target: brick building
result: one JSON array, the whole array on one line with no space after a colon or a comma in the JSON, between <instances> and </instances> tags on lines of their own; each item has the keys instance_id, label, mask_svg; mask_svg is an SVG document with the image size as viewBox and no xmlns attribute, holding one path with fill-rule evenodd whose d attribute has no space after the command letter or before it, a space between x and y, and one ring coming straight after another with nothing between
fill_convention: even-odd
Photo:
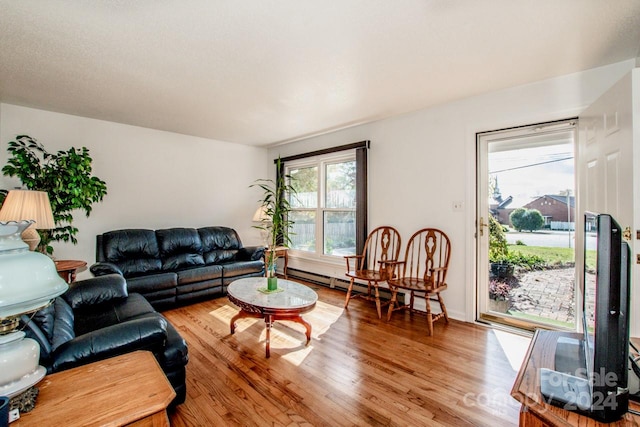
<instances>
[{"instance_id":1,"label":"brick building","mask_svg":"<svg viewBox=\"0 0 640 427\"><path fill-rule=\"evenodd\" d=\"M569 205L567 205L567 195L543 195L524 205L523 208L528 209L537 209L542 215L545 221L545 227L553 229L567 229L568 226L571 230L575 228L575 196L568 196Z\"/></svg>"}]
</instances>

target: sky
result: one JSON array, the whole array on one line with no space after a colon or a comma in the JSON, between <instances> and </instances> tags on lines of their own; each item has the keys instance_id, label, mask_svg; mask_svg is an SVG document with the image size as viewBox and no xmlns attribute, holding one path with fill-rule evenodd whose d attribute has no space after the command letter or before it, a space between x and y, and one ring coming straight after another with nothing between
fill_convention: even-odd
<instances>
[{"instance_id":1,"label":"sky","mask_svg":"<svg viewBox=\"0 0 640 427\"><path fill-rule=\"evenodd\" d=\"M541 147L502 151L489 154L489 171L491 175L496 177L498 186L504 200L511 195L514 200L509 207L517 207L529 202L535 197L547 194L566 194L567 189L571 191L570 195L575 195L574 170L574 153L572 144L560 144Z\"/></svg>"}]
</instances>

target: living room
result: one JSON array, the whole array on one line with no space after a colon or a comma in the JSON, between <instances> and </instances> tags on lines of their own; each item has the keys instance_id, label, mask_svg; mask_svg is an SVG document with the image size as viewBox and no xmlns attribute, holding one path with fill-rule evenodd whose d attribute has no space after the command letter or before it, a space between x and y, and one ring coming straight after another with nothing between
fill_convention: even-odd
<instances>
[{"instance_id":1,"label":"living room","mask_svg":"<svg viewBox=\"0 0 640 427\"><path fill-rule=\"evenodd\" d=\"M573 68L558 61L539 66L542 48L568 52L579 48L561 47L561 24L550 25L549 30L558 36L545 43L528 48L509 43L502 45L500 57L514 57L507 62L522 62L539 73L512 74L503 61L493 67L489 57L453 61L448 67L457 90L438 101L429 100L430 87L418 80L423 68L412 73L413 86L401 88L406 92L423 92L422 97L386 116L384 108L365 110L347 120L340 117L341 105L312 128L290 128L289 133L276 132L257 137L251 132L224 137L199 129L185 130L180 122L186 120L180 107L172 107L174 90L149 87L123 81L121 91L114 95L102 90L91 92L97 104L110 97L116 98L110 110L99 111L92 106L92 97L73 101L74 87L63 87L71 100L63 106L64 95L56 92L61 104L37 99L55 88L48 86L47 77L56 78L57 69L49 69L24 84L23 93L16 93L10 86L19 87L15 69L0 85L0 165L7 162L7 143L20 134L29 134L53 152L86 145L94 160L94 173L107 183L108 193L102 202L95 205L89 219L79 214L74 222L79 230L77 245L55 244L55 258L85 260L90 266L95 260L96 236L107 231L128 228L159 228L223 225L236 229L245 245L260 245L262 236L251 221L261 195L251 184L262 178L275 176L274 159L365 140L369 140L369 227L386 224L396 227L405 238L425 226L445 229L453 243L446 299L450 318L471 323L476 322L475 260L475 239L476 133L480 132L575 117L629 71L638 66L639 41L621 56L602 54ZM288 268L345 280L343 258L319 262L291 253ZM305 123L303 112L287 117L272 117L269 105L235 118L239 129L253 127L252 116L260 123L267 117L272 128L287 127L290 121ZM109 67L108 55L103 59L79 68L75 77L84 89L102 84L91 77L100 67ZM6 62L25 62L19 50L3 46L1 73L7 75ZM226 106L220 100L216 107L197 105L200 110L211 109L199 123L215 122ZM135 118L119 118L117 107L141 103ZM152 98L152 103L168 105L162 116L146 111L142 98ZM53 33L40 35L37 55L46 56L47 37L55 38ZM0 188L13 188L21 184L2 175ZM628 6L635 14L626 18L637 24L640 12L636 1ZM330 103L319 90L309 91L316 102ZM625 21L625 31L637 32L637 27ZM463 201L462 210L452 210L452 202ZM92 277L87 269L78 273L78 279ZM395 98L386 92L376 95L385 100ZM526 62L522 51L536 52ZM486 86L467 83L472 80L487 81ZM124 80L127 66L117 63L120 68ZM2 39L9 37L3 20ZM141 91L130 95L127 91L136 86ZM246 84L255 90L259 85L254 81ZM175 87L182 88L189 85L181 80ZM63 33L62 18L56 30ZM606 27L614 32L618 22ZM14 9L3 1L1 8ZM361 101L372 103L376 96ZM494 8L507 7L501 1ZM11 16L23 16L12 10Z\"/></svg>"}]
</instances>

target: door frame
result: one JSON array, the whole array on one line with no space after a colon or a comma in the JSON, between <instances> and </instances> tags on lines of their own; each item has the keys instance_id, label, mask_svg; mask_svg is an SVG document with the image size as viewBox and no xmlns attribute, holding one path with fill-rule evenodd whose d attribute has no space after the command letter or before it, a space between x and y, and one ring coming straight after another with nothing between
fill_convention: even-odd
<instances>
[{"instance_id":1,"label":"door frame","mask_svg":"<svg viewBox=\"0 0 640 427\"><path fill-rule=\"evenodd\" d=\"M498 142L502 140L512 140L518 137L531 137L535 135L546 135L564 130L569 130L573 131L574 155L576 159L578 155L578 117L574 117L480 132L475 133L475 187L476 191L475 198L476 202L474 220L474 265L474 322L497 324L522 330L545 329L555 329L553 325L522 320L511 316L501 316L488 313L489 256L488 251L489 237L488 217L489 213L488 192L488 147L491 142ZM574 304L576 311L580 311L579 296L578 292L574 292ZM574 161L574 188L577 188L577 159ZM486 140L487 135L491 135L491 140ZM578 271L576 266L575 274L577 279ZM576 319L576 329L580 324ZM577 320L579 313L575 312Z\"/></svg>"}]
</instances>

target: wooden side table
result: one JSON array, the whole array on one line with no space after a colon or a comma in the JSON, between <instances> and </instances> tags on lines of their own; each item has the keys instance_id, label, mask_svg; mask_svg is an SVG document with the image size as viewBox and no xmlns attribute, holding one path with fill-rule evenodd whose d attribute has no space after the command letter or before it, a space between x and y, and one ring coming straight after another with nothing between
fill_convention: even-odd
<instances>
[{"instance_id":1,"label":"wooden side table","mask_svg":"<svg viewBox=\"0 0 640 427\"><path fill-rule=\"evenodd\" d=\"M81 260L56 260L55 263L58 274L68 283L72 283L75 279L77 271L82 268L86 267L87 263Z\"/></svg>"},{"instance_id":2,"label":"wooden side table","mask_svg":"<svg viewBox=\"0 0 640 427\"><path fill-rule=\"evenodd\" d=\"M284 261L283 269L284 279L288 279L287 273L288 263L288 247L282 246L277 246L274 250L276 257L282 257ZM267 271L266 269L266 265L268 257L272 250L270 249L265 249L264 255L265 269L265 276Z\"/></svg>"},{"instance_id":3,"label":"wooden side table","mask_svg":"<svg viewBox=\"0 0 640 427\"><path fill-rule=\"evenodd\" d=\"M91 425L110 426L142 426L169 427L169 421L166 409L175 396L175 392L152 354L146 351L137 351L46 376L37 386L40 390L34 410L27 413L22 413L20 418L11 424L11 427L32 426L87 426Z\"/></svg>"},{"instance_id":4,"label":"wooden side table","mask_svg":"<svg viewBox=\"0 0 640 427\"><path fill-rule=\"evenodd\" d=\"M538 330L532 340L520 370L517 376L510 395L522 404L519 422L519 426L536 427L577 426L591 427L602 426L614 427L625 426L640 426L640 417L629 412L624 415L620 420L610 423L602 423L575 412L571 412L559 407L548 404L540 392L539 372L541 368L553 369L555 362L555 352L557 340L560 336L579 338L583 335L576 333ZM629 408L638 411L640 407L636 402L629 402Z\"/></svg>"}]
</instances>

